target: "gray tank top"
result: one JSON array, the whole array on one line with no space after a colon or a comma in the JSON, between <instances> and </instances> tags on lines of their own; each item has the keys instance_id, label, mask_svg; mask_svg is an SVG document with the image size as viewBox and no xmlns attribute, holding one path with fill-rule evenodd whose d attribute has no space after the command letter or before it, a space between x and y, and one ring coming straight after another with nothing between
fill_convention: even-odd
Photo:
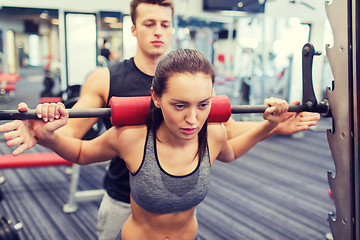
<instances>
[{"instance_id":1,"label":"gray tank top","mask_svg":"<svg viewBox=\"0 0 360 240\"><path fill-rule=\"evenodd\" d=\"M197 167L193 172L183 176L175 176L168 173L161 167L157 156L155 135L152 131L148 131L147 137L145 145L143 159L140 167L134 174L130 173L130 186L132 199L140 206L144 209L150 212L163 214L180 212L188 210L197 205L204 199L207 194L210 182L210 162L208 148L203 158L199 163Z\"/></svg>"}]
</instances>

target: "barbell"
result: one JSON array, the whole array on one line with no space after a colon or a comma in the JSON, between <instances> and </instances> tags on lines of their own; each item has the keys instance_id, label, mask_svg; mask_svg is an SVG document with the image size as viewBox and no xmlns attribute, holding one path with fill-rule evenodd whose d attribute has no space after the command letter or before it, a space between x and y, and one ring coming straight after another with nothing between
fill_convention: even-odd
<instances>
[{"instance_id":1,"label":"barbell","mask_svg":"<svg viewBox=\"0 0 360 240\"><path fill-rule=\"evenodd\" d=\"M99 108L77 109L68 109L70 118L110 118L112 125L116 126L135 125L145 124L150 104L151 96L142 96L140 97L113 97L110 99L109 108ZM259 113L263 113L269 106L263 105L239 105L231 106L229 98L225 95L213 96L211 108L208 119L209 122L227 122L232 114ZM326 117L330 115L330 110L328 101L324 99L319 103L315 104L291 105L290 104L288 112L301 112L305 111L310 112L316 112L321 114ZM22 120L27 119L37 119L36 110L29 110L24 112L20 112L17 110L0 110L0 120L14 120L18 119Z\"/></svg>"}]
</instances>

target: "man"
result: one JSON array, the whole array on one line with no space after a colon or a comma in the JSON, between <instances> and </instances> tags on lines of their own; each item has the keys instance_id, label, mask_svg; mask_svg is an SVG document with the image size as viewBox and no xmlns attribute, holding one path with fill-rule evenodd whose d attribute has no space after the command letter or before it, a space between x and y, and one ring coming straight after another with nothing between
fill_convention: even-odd
<instances>
[{"instance_id":1,"label":"man","mask_svg":"<svg viewBox=\"0 0 360 240\"><path fill-rule=\"evenodd\" d=\"M106 61L106 64L102 66L109 66L112 55L111 56L111 51L109 45L110 44L108 40L106 39L103 40L103 45L101 47L100 51L100 55L103 56L105 61Z\"/></svg>"},{"instance_id":2,"label":"man","mask_svg":"<svg viewBox=\"0 0 360 240\"><path fill-rule=\"evenodd\" d=\"M150 95L150 87L157 63L166 52L171 40L172 28L172 20L174 12L173 0L132 0L130 4L130 13L133 24L131 32L137 39L137 49L134 57L112 66L95 70L88 78L82 87L80 98L73 108L99 108L108 106L109 99L113 96L139 96ZM130 204L129 173L123 160L117 158L111 160L110 165L105 177L104 186L106 191L99 209L97 230L99 239L115 239L121 229L122 225L131 213ZM289 113L289 119L280 124L270 135L279 134L289 134L304 130L315 124L319 118L318 114L307 113L293 114ZM93 125L98 119L80 119L71 118L65 127L58 130L61 134L81 138ZM232 119L225 124L227 129L228 137L232 138L247 131L258 124L257 122L236 122ZM15 155L37 144L36 140L32 135L25 139L13 139L12 145L21 145L14 151ZM26 127L25 122L15 120L13 129L19 131ZM111 127L109 119L104 119L106 127ZM19 105L20 110L27 106Z\"/></svg>"},{"instance_id":3,"label":"man","mask_svg":"<svg viewBox=\"0 0 360 240\"><path fill-rule=\"evenodd\" d=\"M81 93L79 101L75 104L74 108L87 108L106 107L111 96L139 96L150 95L150 87L156 66L159 60L165 53L170 43L172 31L173 5L172 1L164 0L151 1L147 0L133 0L130 4L130 13L133 24L131 31L133 35L137 38L137 46L136 55L130 59L107 68L100 69L93 72L82 87ZM131 212L130 205L130 191L129 186L128 171L123 160L117 158L112 160L105 177L104 186L106 193L99 208L98 223L97 229L99 239L115 239L121 229L123 222L127 219ZM96 119L84 121L80 119L70 119L68 127L61 129L62 133L81 138L96 121ZM104 121L107 128L111 126L109 119L105 119Z\"/></svg>"}]
</instances>

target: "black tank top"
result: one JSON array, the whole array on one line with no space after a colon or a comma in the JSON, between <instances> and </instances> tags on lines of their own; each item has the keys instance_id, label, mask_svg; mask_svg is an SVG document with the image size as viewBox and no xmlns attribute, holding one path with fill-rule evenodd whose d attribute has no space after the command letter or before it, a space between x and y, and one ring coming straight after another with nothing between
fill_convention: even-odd
<instances>
[{"instance_id":1,"label":"black tank top","mask_svg":"<svg viewBox=\"0 0 360 240\"><path fill-rule=\"evenodd\" d=\"M153 76L146 75L137 68L132 57L131 59L118 63L109 67L110 73L110 83L109 96L107 106L112 96L126 97L137 96L150 96L150 89ZM120 201L130 203L129 172L124 161L118 157L111 160L108 171L106 173L104 181L104 187L110 197ZM109 128L112 126L109 118L103 119L106 127Z\"/></svg>"}]
</instances>

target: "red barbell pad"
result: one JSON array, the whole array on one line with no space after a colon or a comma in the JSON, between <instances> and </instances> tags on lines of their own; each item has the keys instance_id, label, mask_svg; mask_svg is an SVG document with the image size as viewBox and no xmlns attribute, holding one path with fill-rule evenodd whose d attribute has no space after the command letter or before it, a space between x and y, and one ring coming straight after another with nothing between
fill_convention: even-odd
<instances>
[{"instance_id":1,"label":"red barbell pad","mask_svg":"<svg viewBox=\"0 0 360 240\"><path fill-rule=\"evenodd\" d=\"M112 97L109 104L111 108L111 122L113 126L139 125L145 124L147 115L149 110L151 97L149 96L143 96L139 97Z\"/></svg>"},{"instance_id":2,"label":"red barbell pad","mask_svg":"<svg viewBox=\"0 0 360 240\"><path fill-rule=\"evenodd\" d=\"M212 99L212 103L211 108L208 119L208 122L227 122L229 119L231 115L231 104L229 98L225 95L217 95L219 96L214 96Z\"/></svg>"},{"instance_id":3,"label":"red barbell pad","mask_svg":"<svg viewBox=\"0 0 360 240\"><path fill-rule=\"evenodd\" d=\"M143 96L141 97L112 97L109 104L111 108L111 121L112 125L116 126L137 125L145 124L147 115L149 110L151 96ZM227 122L231 115L231 106L229 98L225 95L221 95L212 97L212 105L208 119L209 122Z\"/></svg>"}]
</instances>

